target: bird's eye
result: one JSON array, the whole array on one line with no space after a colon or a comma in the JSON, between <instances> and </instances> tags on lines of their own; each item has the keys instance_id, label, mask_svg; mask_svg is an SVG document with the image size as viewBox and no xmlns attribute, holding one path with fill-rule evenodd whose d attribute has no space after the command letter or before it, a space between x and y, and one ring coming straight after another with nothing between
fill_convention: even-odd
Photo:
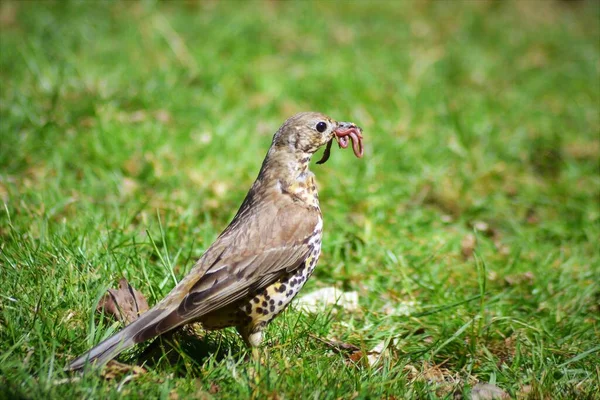
<instances>
[{"instance_id":1,"label":"bird's eye","mask_svg":"<svg viewBox=\"0 0 600 400\"><path fill-rule=\"evenodd\" d=\"M319 122L316 126L317 131L321 133L325 131L327 128L327 124L324 122Z\"/></svg>"}]
</instances>

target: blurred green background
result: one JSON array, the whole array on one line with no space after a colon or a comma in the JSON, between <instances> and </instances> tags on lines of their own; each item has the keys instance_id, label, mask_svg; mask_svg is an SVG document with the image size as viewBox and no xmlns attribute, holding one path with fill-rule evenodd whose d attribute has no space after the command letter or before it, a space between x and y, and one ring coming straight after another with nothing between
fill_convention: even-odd
<instances>
[{"instance_id":1,"label":"blurred green background","mask_svg":"<svg viewBox=\"0 0 600 400\"><path fill-rule=\"evenodd\" d=\"M150 397L385 398L440 398L471 394L483 382L518 398L595 398L599 389L600 250L600 3L596 1L510 1L178 2L2 1L0 8L0 192L0 389L9 397ZM359 161L348 151L333 150L327 165L314 166L325 222L323 253L318 269L302 293L329 286L359 293L360 309L311 315L292 308L273 323L268 332L269 355L262 363L248 362L233 330L207 335L207 354L184 348L181 363L163 363L132 379L126 375L111 380L89 373L73 383L61 370L67 361L119 327L93 316L97 299L123 275L154 304L182 277L233 216L257 173L274 131L289 115L307 110L321 111L338 120L353 121L364 128L366 155ZM334 352L315 337L351 342L366 352L383 341L387 347L377 367ZM133 364L135 352L120 359Z\"/></svg>"}]
</instances>

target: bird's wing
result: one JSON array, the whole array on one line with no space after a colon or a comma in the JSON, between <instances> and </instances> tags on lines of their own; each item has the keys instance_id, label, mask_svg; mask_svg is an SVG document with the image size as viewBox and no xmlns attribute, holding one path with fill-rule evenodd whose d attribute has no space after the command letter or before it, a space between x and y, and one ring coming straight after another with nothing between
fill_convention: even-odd
<instances>
[{"instance_id":1,"label":"bird's wing","mask_svg":"<svg viewBox=\"0 0 600 400\"><path fill-rule=\"evenodd\" d=\"M182 290L179 305L168 316L146 328L136 336L135 341L139 342L167 331L174 327L196 319L213 311L231 304L273 282L283 271L292 271L299 267L314 249L309 240L315 233L320 217L319 211L291 201L276 206L275 202L264 201L254 205L245 212L244 205L230 225L207 251L188 276L196 278L185 283L182 281L176 290Z\"/></svg>"}]
</instances>

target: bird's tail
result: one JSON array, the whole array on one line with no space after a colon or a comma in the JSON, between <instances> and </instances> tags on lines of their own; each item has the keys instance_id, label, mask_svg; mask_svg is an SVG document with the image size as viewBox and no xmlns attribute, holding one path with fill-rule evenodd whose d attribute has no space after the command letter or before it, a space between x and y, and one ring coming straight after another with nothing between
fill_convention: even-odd
<instances>
[{"instance_id":1,"label":"bird's tail","mask_svg":"<svg viewBox=\"0 0 600 400\"><path fill-rule=\"evenodd\" d=\"M143 314L135 321L123 329L96 346L70 363L65 370L75 370L83 368L86 364L90 364L94 363L98 367L103 365L134 345L144 340L149 339L176 327L179 324L174 324L165 329L156 329L159 323L171 314L172 310L156 307Z\"/></svg>"}]
</instances>

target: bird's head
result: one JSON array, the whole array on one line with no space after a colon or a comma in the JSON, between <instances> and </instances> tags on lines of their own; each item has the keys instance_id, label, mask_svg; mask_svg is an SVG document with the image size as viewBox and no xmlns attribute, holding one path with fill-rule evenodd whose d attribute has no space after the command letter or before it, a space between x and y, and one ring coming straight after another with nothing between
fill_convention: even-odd
<instances>
[{"instance_id":1,"label":"bird's head","mask_svg":"<svg viewBox=\"0 0 600 400\"><path fill-rule=\"evenodd\" d=\"M344 148L348 147L350 137L355 155L360 158L363 154L362 135L362 131L359 127L352 123L346 122L338 122L323 114L316 112L303 112L295 115L287 119L274 136L273 143L273 148L284 149L299 154L303 154L311 156L322 146L327 145L325 153L323 157L318 163L324 163L329 157L330 148L334 139L337 141L340 147Z\"/></svg>"}]
</instances>

